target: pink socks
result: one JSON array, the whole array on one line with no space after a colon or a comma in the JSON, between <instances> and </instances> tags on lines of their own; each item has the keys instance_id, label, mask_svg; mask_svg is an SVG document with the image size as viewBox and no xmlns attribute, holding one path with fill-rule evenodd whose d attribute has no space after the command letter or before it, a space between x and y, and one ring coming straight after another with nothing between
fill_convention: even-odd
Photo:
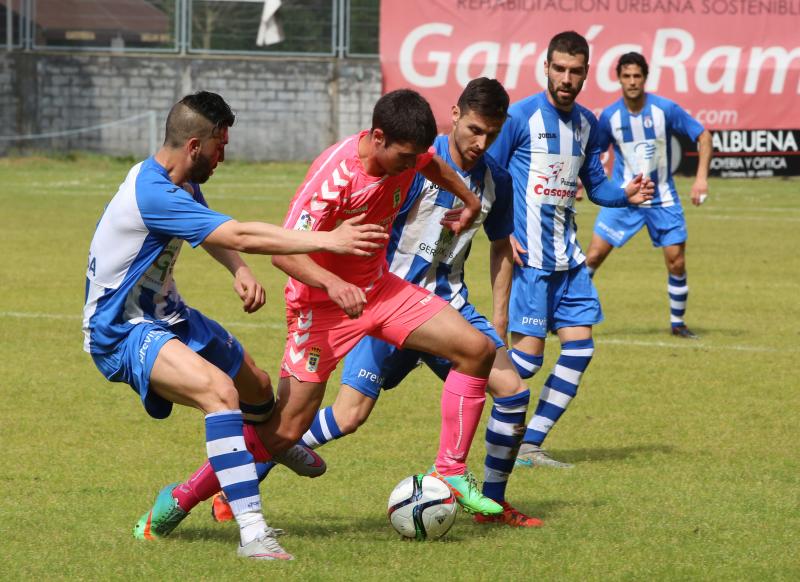
<instances>
[{"instance_id":1,"label":"pink socks","mask_svg":"<svg viewBox=\"0 0 800 582\"><path fill-rule=\"evenodd\" d=\"M178 504L183 510L188 512L198 504L220 491L220 484L209 461L206 461L186 482L182 483L175 488L172 493L173 497L177 500Z\"/></svg>"},{"instance_id":2,"label":"pink socks","mask_svg":"<svg viewBox=\"0 0 800 582\"><path fill-rule=\"evenodd\" d=\"M477 428L486 398L485 393L488 380L467 375L451 369L446 379L441 401L441 409L442 419L439 449L435 463L436 470L442 475L447 476L464 474L466 467L466 459Z\"/></svg>"}]
</instances>

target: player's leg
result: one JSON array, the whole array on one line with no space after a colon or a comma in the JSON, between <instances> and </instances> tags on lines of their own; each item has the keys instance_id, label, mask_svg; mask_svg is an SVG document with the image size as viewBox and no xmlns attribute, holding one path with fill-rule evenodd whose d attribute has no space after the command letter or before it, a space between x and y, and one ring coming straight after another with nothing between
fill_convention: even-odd
<instances>
[{"instance_id":1,"label":"player's leg","mask_svg":"<svg viewBox=\"0 0 800 582\"><path fill-rule=\"evenodd\" d=\"M594 346L591 333L591 327L569 327L559 329L558 333L561 344L561 352L552 372L545 382L537 407L524 435L519 456L519 464L530 466L548 466L558 468L572 468L571 464L555 460L542 446L552 428L559 420L576 394L581 377L592 358Z\"/></svg>"},{"instance_id":2,"label":"player's leg","mask_svg":"<svg viewBox=\"0 0 800 582\"><path fill-rule=\"evenodd\" d=\"M586 253L586 265L590 278L596 272L614 248L622 247L631 238L646 224L641 209L634 207L613 208L603 207L599 212L595 222L593 234L589 248Z\"/></svg>"},{"instance_id":3,"label":"player's leg","mask_svg":"<svg viewBox=\"0 0 800 582\"><path fill-rule=\"evenodd\" d=\"M586 263L589 274L592 277L615 247L595 232L593 234L589 248L586 253Z\"/></svg>"},{"instance_id":4,"label":"player's leg","mask_svg":"<svg viewBox=\"0 0 800 582\"><path fill-rule=\"evenodd\" d=\"M486 452L484 475L483 494L501 504L505 511L499 516L486 516L476 515L475 519L480 523L502 523L515 527L541 527L544 523L537 518L531 517L514 508L506 499L506 487L516 459L525 429L525 423L530 397L530 393L519 375L515 366L511 361L505 347L499 345L489 378L488 390L493 398L493 405L490 418L486 429Z\"/></svg>"},{"instance_id":5,"label":"player's leg","mask_svg":"<svg viewBox=\"0 0 800 582\"><path fill-rule=\"evenodd\" d=\"M670 328L673 335L689 339L697 339L696 335L687 327L684 319L687 306L689 289L685 261L685 249L688 236L683 208L678 204L665 207L660 206L649 209L646 213L647 225L653 245L663 249L664 258L668 273L668 290L670 310Z\"/></svg>"},{"instance_id":6,"label":"player's leg","mask_svg":"<svg viewBox=\"0 0 800 582\"><path fill-rule=\"evenodd\" d=\"M274 398L270 379L268 374L257 367L253 359L248 353L244 351L242 364L233 381L239 395L239 406L242 411L243 420L244 424L256 424L269 418L274 408ZM194 507L220 491L220 484L208 460L187 479L181 483L173 490L173 494L181 508L187 512L191 511ZM227 519L233 519L233 514L228 505ZM264 464L255 464L260 478L259 466Z\"/></svg>"},{"instance_id":7,"label":"player's leg","mask_svg":"<svg viewBox=\"0 0 800 582\"><path fill-rule=\"evenodd\" d=\"M318 411L310 427L301 439L302 446L315 449L354 432L366 421L374 407L382 389L389 389L397 386L416 365L419 354L406 350L401 350L376 338L366 337L360 341L344 359L341 387L333 404ZM212 515L216 521L226 521L231 518L222 494L214 498ZM275 464L257 464L260 480L264 479Z\"/></svg>"},{"instance_id":8,"label":"player's leg","mask_svg":"<svg viewBox=\"0 0 800 582\"><path fill-rule=\"evenodd\" d=\"M485 401L485 391L494 355L494 347L485 335L476 330L455 310L447 306L410 332L403 347L439 356L452 362L452 366L445 380L441 403L442 416L439 449L434 466L434 474L444 480L454 491L458 500L467 511L488 514L502 513L502 506L481 494L471 473L467 470L466 459L478 425Z\"/></svg>"},{"instance_id":9,"label":"player's leg","mask_svg":"<svg viewBox=\"0 0 800 582\"><path fill-rule=\"evenodd\" d=\"M685 321L689 290L688 281L685 265L685 243L663 247L665 261L668 272L668 293L669 297L671 330L673 335L689 339L697 339L697 335L688 328Z\"/></svg>"},{"instance_id":10,"label":"player's leg","mask_svg":"<svg viewBox=\"0 0 800 582\"><path fill-rule=\"evenodd\" d=\"M312 448L317 448L331 441L353 433L366 421L373 409L382 390L395 388L416 366L419 357L418 353L398 348L376 338L364 337L346 356L343 363L342 384L333 405L319 410L311 426L302 439L303 443Z\"/></svg>"},{"instance_id":11,"label":"player's leg","mask_svg":"<svg viewBox=\"0 0 800 582\"><path fill-rule=\"evenodd\" d=\"M254 425L265 422L272 414L275 402L269 375L258 367L251 356L245 351L242 363L233 380L239 395L244 424ZM207 461L202 466L174 489L172 493L182 509L188 512L200 503L217 494L212 505L212 515L216 521L227 521L235 518L224 493L220 493L220 484L209 462ZM273 456L273 460L268 463L255 463L259 482L263 480L276 462L289 466L295 473L302 476L315 477L322 475L327 470L324 462L318 455L298 445L277 456Z\"/></svg>"},{"instance_id":12,"label":"player's leg","mask_svg":"<svg viewBox=\"0 0 800 582\"><path fill-rule=\"evenodd\" d=\"M193 309L185 323L176 327L177 332L188 347L231 377L239 396L239 405L245 425L255 425L265 422L273 412L275 400L269 375L258 367L253 359L241 346L237 340L216 322ZM220 484L208 460L187 479L174 488L172 493L182 509L188 512L199 503L220 491ZM315 478L325 472L325 464L316 454L299 447L295 447L274 458L278 462L288 465L295 473ZM234 518L233 512L229 509L218 516L216 501L211 512L217 519ZM268 467L263 463L256 463L256 469L260 481Z\"/></svg>"},{"instance_id":13,"label":"player's leg","mask_svg":"<svg viewBox=\"0 0 800 582\"><path fill-rule=\"evenodd\" d=\"M311 426L317 417L328 378L340 360L364 338L374 324L369 304L360 318L350 319L333 301L310 306L304 310L287 309L287 342L283 360L276 411L270 419L257 427L259 435L268 451L280 453L297 443Z\"/></svg>"},{"instance_id":14,"label":"player's leg","mask_svg":"<svg viewBox=\"0 0 800 582\"><path fill-rule=\"evenodd\" d=\"M598 296L586 270L581 267L551 275L549 292L553 303L549 313L550 327L557 332L561 345L561 352L552 372L545 382L537 407L525 433L518 458L518 463L530 466L540 465L569 469L572 465L555 460L541 447L552 428L561 417L569 404L575 396L583 373L588 366L593 354L592 326L601 322L603 318Z\"/></svg>"},{"instance_id":15,"label":"player's leg","mask_svg":"<svg viewBox=\"0 0 800 582\"><path fill-rule=\"evenodd\" d=\"M484 474L483 495L495 501L503 507L502 513L490 515L476 514L474 519L479 523L500 523L515 527L541 527L543 521L526 515L512 506L505 498L506 484L511 473L525 428L525 421L530 394L509 358L503 342L486 319L468 304L460 310L462 316L494 342L497 351L488 382L488 392L492 395L494 402L486 433L486 452ZM445 380L450 370L450 362L443 358L422 353L421 358L438 377Z\"/></svg>"},{"instance_id":16,"label":"player's leg","mask_svg":"<svg viewBox=\"0 0 800 582\"><path fill-rule=\"evenodd\" d=\"M163 399L198 408L206 413L206 447L210 465L228 499L240 529L240 555L262 559L292 559L275 541L272 530L267 526L263 516L254 460L245 442L243 418L239 405L238 393L231 378L224 372L200 356L180 341L174 339L166 343L159 351L150 374L150 388ZM153 509L140 520L135 529L136 536L148 539L169 533L185 515L168 486L160 494ZM163 505L173 502L171 510L165 515ZM169 519L170 514L178 515L180 519Z\"/></svg>"}]
</instances>

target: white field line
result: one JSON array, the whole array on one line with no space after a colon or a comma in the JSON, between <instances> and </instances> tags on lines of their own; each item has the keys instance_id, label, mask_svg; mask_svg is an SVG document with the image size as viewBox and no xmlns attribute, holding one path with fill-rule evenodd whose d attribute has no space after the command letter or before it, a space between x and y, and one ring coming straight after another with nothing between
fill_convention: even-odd
<instances>
[{"instance_id":1,"label":"white field line","mask_svg":"<svg viewBox=\"0 0 800 582\"><path fill-rule=\"evenodd\" d=\"M742 213L750 213L754 212L763 213L800 213L800 206L790 207L759 207L755 209L751 207L744 208L736 207L727 207L723 205L707 210L712 214L717 210L724 210L725 212ZM707 211L699 209L696 211L702 213Z\"/></svg>"},{"instance_id":2,"label":"white field line","mask_svg":"<svg viewBox=\"0 0 800 582\"><path fill-rule=\"evenodd\" d=\"M641 347L674 348L679 349L698 349L715 351L720 350L767 353L800 353L800 350L783 349L779 349L762 346L734 345L712 345L705 343L701 340L687 340L681 339L675 343L659 341L629 340L625 339L605 338L601 336L595 336L596 345L600 346L606 344Z\"/></svg>"},{"instance_id":3,"label":"white field line","mask_svg":"<svg viewBox=\"0 0 800 582\"><path fill-rule=\"evenodd\" d=\"M718 214L710 214L696 220L710 220L727 221L756 222L800 222L800 217L782 216L764 216L742 215L738 216Z\"/></svg>"},{"instance_id":4,"label":"white field line","mask_svg":"<svg viewBox=\"0 0 800 582\"><path fill-rule=\"evenodd\" d=\"M57 320L82 321L82 316L78 315L32 312L4 311L0 311L0 318L19 319L34 319ZM266 322L232 321L227 322L219 321L221 325L233 328L275 329L286 330L286 325L282 323Z\"/></svg>"},{"instance_id":5,"label":"white field line","mask_svg":"<svg viewBox=\"0 0 800 582\"><path fill-rule=\"evenodd\" d=\"M626 339L606 338L602 336L595 336L598 346L604 344L639 347L681 349L698 349L714 351L731 351L765 353L782 353L799 354L800 350L796 349L780 349L763 346L737 345L715 345L706 343L702 340L682 340L674 342L635 340ZM0 318L19 319L33 319L66 320L77 321L81 320L81 316L75 315L34 312L0 311ZM233 328L286 330L285 324L272 322L220 321L221 325Z\"/></svg>"},{"instance_id":6,"label":"white field line","mask_svg":"<svg viewBox=\"0 0 800 582\"><path fill-rule=\"evenodd\" d=\"M32 190L26 193L26 196L75 197L101 197L109 200L113 197L114 193L106 190L86 191L66 191L52 192ZM211 202L219 200L267 201L282 201L288 204L290 197L286 195L260 195L212 194L205 197ZM253 191L264 190L264 187L253 188Z\"/></svg>"}]
</instances>

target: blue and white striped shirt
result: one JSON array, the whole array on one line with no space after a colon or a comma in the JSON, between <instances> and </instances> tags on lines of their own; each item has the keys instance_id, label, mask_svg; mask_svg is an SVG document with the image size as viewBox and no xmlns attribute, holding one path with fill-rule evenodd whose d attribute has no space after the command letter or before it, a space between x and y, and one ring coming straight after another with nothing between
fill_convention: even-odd
<instances>
[{"instance_id":1,"label":"blue and white striped shirt","mask_svg":"<svg viewBox=\"0 0 800 582\"><path fill-rule=\"evenodd\" d=\"M695 141L704 130L703 126L678 105L670 100L651 94L646 94L644 108L635 115L629 112L622 97L603 111L598 124L598 143L604 152L608 147L609 143L613 144L615 156L612 181L623 186L640 173L650 176L656 186L653 199L642 204L642 206L671 206L680 203L672 175L672 134L684 135Z\"/></svg>"},{"instance_id":2,"label":"blue and white striped shirt","mask_svg":"<svg viewBox=\"0 0 800 582\"><path fill-rule=\"evenodd\" d=\"M514 193L514 236L527 250L527 265L546 271L561 271L579 267L585 259L576 238L574 202L579 176L591 201L606 206L626 206L627 199L622 189L614 186L606 179L599 157L601 150L597 143L596 118L589 110L576 103L568 114L554 107L543 92L514 103L499 137L488 151L500 165L507 168L512 178Z\"/></svg>"},{"instance_id":3,"label":"blue and white striped shirt","mask_svg":"<svg viewBox=\"0 0 800 582\"><path fill-rule=\"evenodd\" d=\"M481 201L481 212L469 229L458 235L439 224L445 213L453 208L463 205L458 198L417 174L392 229L387 255L390 270L397 275L430 291L449 302L458 310L467 302L468 292L464 279L464 264L469 254L471 243L481 224L490 240L496 240L509 236L513 228L511 177L487 155L483 156L468 173L461 170L449 155L449 136L441 135L434 142L435 151L457 172L467 187L478 195Z\"/></svg>"},{"instance_id":4,"label":"blue and white striped shirt","mask_svg":"<svg viewBox=\"0 0 800 582\"><path fill-rule=\"evenodd\" d=\"M196 248L214 229L231 218L209 209L197 183L187 185L195 191L193 195L172 183L166 170L151 157L133 167L106 208L97 225L90 247L87 269L83 326L85 350L92 353L107 353L113 350L135 324L147 321L160 321L169 326L184 320L187 308L177 291L172 273L184 239Z\"/></svg>"}]
</instances>

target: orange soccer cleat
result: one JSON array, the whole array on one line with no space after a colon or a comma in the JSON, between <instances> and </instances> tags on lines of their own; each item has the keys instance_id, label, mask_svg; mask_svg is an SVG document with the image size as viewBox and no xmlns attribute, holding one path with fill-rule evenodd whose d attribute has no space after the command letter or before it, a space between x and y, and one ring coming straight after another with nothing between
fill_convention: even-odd
<instances>
[{"instance_id":1,"label":"orange soccer cleat","mask_svg":"<svg viewBox=\"0 0 800 582\"><path fill-rule=\"evenodd\" d=\"M529 516L514 508L506 501L499 502L503 508L503 513L496 515L487 515L475 514L474 519L477 523L488 524L495 523L508 525L512 527L542 527L544 524L542 520Z\"/></svg>"}]
</instances>

